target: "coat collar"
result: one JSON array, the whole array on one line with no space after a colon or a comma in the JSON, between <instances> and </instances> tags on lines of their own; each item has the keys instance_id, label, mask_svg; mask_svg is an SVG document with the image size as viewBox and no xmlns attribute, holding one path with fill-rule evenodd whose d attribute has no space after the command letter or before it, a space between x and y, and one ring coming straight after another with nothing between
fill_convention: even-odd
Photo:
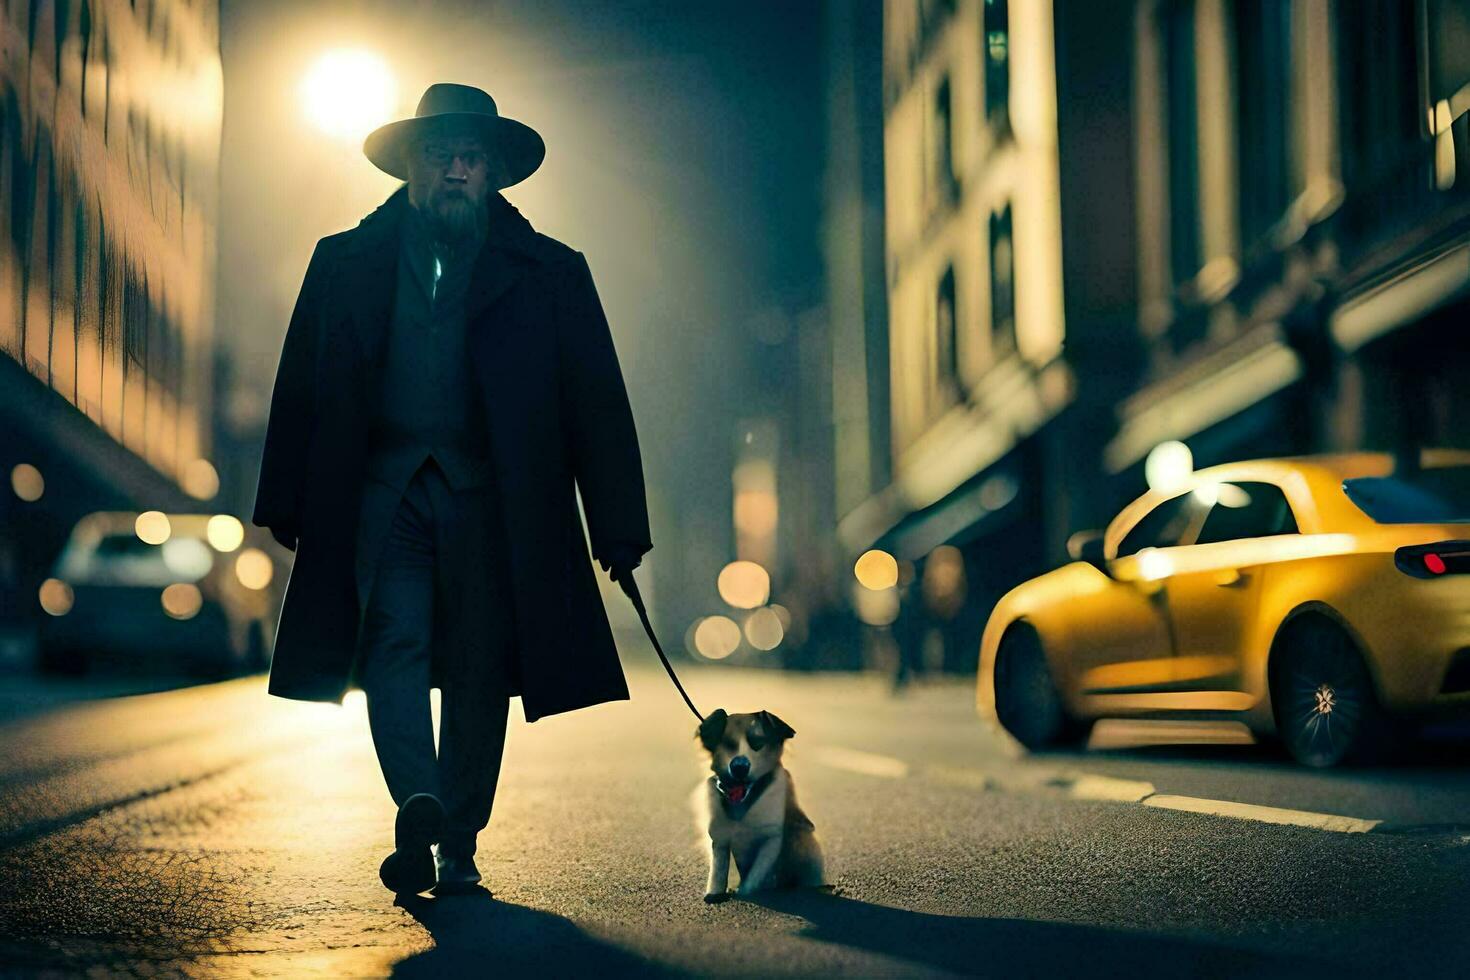
<instances>
[{"instance_id":1,"label":"coat collar","mask_svg":"<svg viewBox=\"0 0 1470 980\"><path fill-rule=\"evenodd\" d=\"M368 351L377 352L390 320L397 280L396 266L403 223L409 207L406 184L402 186L343 237L342 256L347 260L354 285L349 302L353 316L363 333L362 339ZM547 251L528 220L498 192L490 199L488 235L472 269L465 300L466 324L474 323L478 315L500 298L527 270L546 259Z\"/></svg>"}]
</instances>

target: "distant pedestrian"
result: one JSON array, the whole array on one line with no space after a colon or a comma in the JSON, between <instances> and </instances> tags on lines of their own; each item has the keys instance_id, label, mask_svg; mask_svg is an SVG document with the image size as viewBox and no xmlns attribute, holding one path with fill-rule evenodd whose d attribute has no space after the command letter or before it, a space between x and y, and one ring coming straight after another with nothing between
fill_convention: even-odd
<instances>
[{"instance_id":1,"label":"distant pedestrian","mask_svg":"<svg viewBox=\"0 0 1470 980\"><path fill-rule=\"evenodd\" d=\"M253 519L297 555L281 614L269 687L272 694L302 700L340 700L351 685L365 690L371 733L388 789L399 808L394 852L382 863L381 880L395 892L471 890L481 879L473 861L477 834L489 821L500 768L510 696L520 694L527 720L629 696L590 562L573 486L580 488L593 555L620 582L651 548L639 446L618 359L587 262L581 253L538 232L498 191L530 176L545 156L544 142L530 127L501 115L488 93L463 85L435 84L425 92L414 117L385 125L367 137L364 150L373 165L407 182L355 228L318 241L291 318L275 382ZM442 731L436 757L430 713L429 687L441 687Z\"/></svg>"}]
</instances>

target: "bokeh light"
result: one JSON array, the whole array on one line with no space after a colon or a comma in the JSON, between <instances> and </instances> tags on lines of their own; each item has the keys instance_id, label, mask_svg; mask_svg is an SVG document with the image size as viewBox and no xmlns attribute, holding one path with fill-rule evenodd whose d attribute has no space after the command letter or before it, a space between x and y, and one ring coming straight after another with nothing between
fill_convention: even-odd
<instances>
[{"instance_id":1,"label":"bokeh light","mask_svg":"<svg viewBox=\"0 0 1470 980\"><path fill-rule=\"evenodd\" d=\"M872 549L862 554L855 563L854 572L859 582L868 590L881 590L893 588L898 582L898 565L894 556L882 550Z\"/></svg>"},{"instance_id":2,"label":"bokeh light","mask_svg":"<svg viewBox=\"0 0 1470 980\"><path fill-rule=\"evenodd\" d=\"M59 579L53 578L47 578L42 584L39 590L39 601L44 611L50 615L59 617L67 614L72 608L74 601L73 590L69 584Z\"/></svg>"},{"instance_id":3,"label":"bokeh light","mask_svg":"<svg viewBox=\"0 0 1470 980\"><path fill-rule=\"evenodd\" d=\"M191 583L176 583L164 588L161 597L161 604L166 614L177 620L187 620L197 615L202 606L202 596L199 589Z\"/></svg>"},{"instance_id":4,"label":"bokeh light","mask_svg":"<svg viewBox=\"0 0 1470 980\"><path fill-rule=\"evenodd\" d=\"M700 655L696 643L696 637L698 628L704 617L696 617L686 629L684 637L685 650L692 655Z\"/></svg>"},{"instance_id":5,"label":"bokeh light","mask_svg":"<svg viewBox=\"0 0 1470 980\"><path fill-rule=\"evenodd\" d=\"M258 548L246 548L240 552L235 564L235 573L242 586L254 590L262 590L269 585L273 577L273 564L269 556Z\"/></svg>"},{"instance_id":6,"label":"bokeh light","mask_svg":"<svg viewBox=\"0 0 1470 980\"><path fill-rule=\"evenodd\" d=\"M872 626L888 626L897 619L900 605L896 588L874 589L859 585L854 588L854 607L859 619L866 624Z\"/></svg>"},{"instance_id":7,"label":"bokeh light","mask_svg":"<svg viewBox=\"0 0 1470 980\"><path fill-rule=\"evenodd\" d=\"M149 544L160 545L167 541L171 533L171 527L168 517L160 511L147 511L138 515L135 521L135 532L142 541Z\"/></svg>"},{"instance_id":8,"label":"bokeh light","mask_svg":"<svg viewBox=\"0 0 1470 980\"><path fill-rule=\"evenodd\" d=\"M210 500L218 494L220 484L217 470L208 460L196 459L186 465L181 475L181 485L187 494L199 500Z\"/></svg>"},{"instance_id":9,"label":"bokeh light","mask_svg":"<svg viewBox=\"0 0 1470 980\"><path fill-rule=\"evenodd\" d=\"M933 550L925 561L922 582L922 589L926 604L935 614L947 619L955 616L963 605L966 587L966 576L963 556L957 547L942 544Z\"/></svg>"},{"instance_id":10,"label":"bokeh light","mask_svg":"<svg viewBox=\"0 0 1470 980\"><path fill-rule=\"evenodd\" d=\"M210 545L220 552L227 553L236 550L243 543L244 529L242 522L230 515L220 514L210 518L207 524L206 535Z\"/></svg>"},{"instance_id":11,"label":"bokeh light","mask_svg":"<svg viewBox=\"0 0 1470 980\"><path fill-rule=\"evenodd\" d=\"M213 566L213 555L204 542L195 537L173 536L163 544L161 550L164 563L173 574L185 580L196 581L206 576Z\"/></svg>"},{"instance_id":12,"label":"bokeh light","mask_svg":"<svg viewBox=\"0 0 1470 980\"><path fill-rule=\"evenodd\" d=\"M766 490L739 490L734 495L734 524L738 531L754 535L765 535L773 533L777 527L779 507L776 494Z\"/></svg>"},{"instance_id":13,"label":"bokeh light","mask_svg":"<svg viewBox=\"0 0 1470 980\"><path fill-rule=\"evenodd\" d=\"M11 483L12 489L16 496L25 502L35 502L44 494L45 484L44 478L37 467L28 463L20 463L13 467L11 474Z\"/></svg>"},{"instance_id":14,"label":"bokeh light","mask_svg":"<svg viewBox=\"0 0 1470 980\"><path fill-rule=\"evenodd\" d=\"M1145 478L1149 488L1156 491L1167 492L1179 488L1193 471L1192 451L1184 443L1176 441L1166 441L1154 447L1145 459Z\"/></svg>"},{"instance_id":15,"label":"bokeh light","mask_svg":"<svg viewBox=\"0 0 1470 980\"><path fill-rule=\"evenodd\" d=\"M746 618L744 626L745 637L751 646L758 650L767 651L775 649L783 640L785 631L780 618L771 607L763 607L752 611Z\"/></svg>"},{"instance_id":16,"label":"bokeh light","mask_svg":"<svg viewBox=\"0 0 1470 980\"><path fill-rule=\"evenodd\" d=\"M755 562L740 560L727 564L718 575L717 585L719 594L726 603L736 608L751 609L764 605L770 594L770 578L765 569Z\"/></svg>"},{"instance_id":17,"label":"bokeh light","mask_svg":"<svg viewBox=\"0 0 1470 980\"><path fill-rule=\"evenodd\" d=\"M719 660L729 657L739 647L741 640L741 629L731 618L721 615L716 615L703 618L696 627L694 641L697 652L706 659Z\"/></svg>"},{"instance_id":18,"label":"bokeh light","mask_svg":"<svg viewBox=\"0 0 1470 980\"><path fill-rule=\"evenodd\" d=\"M1144 548L1137 554L1137 566L1140 578L1145 581L1154 582L1168 577L1174 573L1174 564L1170 556L1154 548Z\"/></svg>"},{"instance_id":19,"label":"bokeh light","mask_svg":"<svg viewBox=\"0 0 1470 980\"><path fill-rule=\"evenodd\" d=\"M310 121L329 135L354 142L362 139L373 129L391 119L396 99L396 86L393 74L382 57L363 49L337 49L325 53L317 59L302 80L300 91L303 107Z\"/></svg>"}]
</instances>

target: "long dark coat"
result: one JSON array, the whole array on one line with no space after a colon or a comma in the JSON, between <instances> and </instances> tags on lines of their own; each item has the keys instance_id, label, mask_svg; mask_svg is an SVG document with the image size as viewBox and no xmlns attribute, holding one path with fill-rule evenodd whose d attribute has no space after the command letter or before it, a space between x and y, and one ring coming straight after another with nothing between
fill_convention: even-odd
<instances>
[{"instance_id":1,"label":"long dark coat","mask_svg":"<svg viewBox=\"0 0 1470 980\"><path fill-rule=\"evenodd\" d=\"M527 720L629 696L591 564L573 487L580 489L593 556L602 559L613 546L629 546L641 554L651 548L641 459L629 401L606 319L584 255L538 232L500 195L493 195L487 241L474 269L466 301L467 344L486 415L508 542L516 629L513 653ZM394 297L400 221L409 203L403 186L355 228L318 241L289 324L274 389L252 522L297 545L276 639L269 691L284 698L339 701L352 683L359 622L354 556L372 397L376 399ZM511 653L485 649L485 657Z\"/></svg>"}]
</instances>

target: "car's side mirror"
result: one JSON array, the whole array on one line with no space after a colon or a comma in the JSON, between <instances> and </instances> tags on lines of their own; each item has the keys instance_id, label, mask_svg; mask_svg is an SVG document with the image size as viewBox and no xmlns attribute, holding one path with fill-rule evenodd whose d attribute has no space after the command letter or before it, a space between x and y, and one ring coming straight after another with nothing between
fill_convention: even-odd
<instances>
[{"instance_id":1,"label":"car's side mirror","mask_svg":"<svg viewBox=\"0 0 1470 980\"><path fill-rule=\"evenodd\" d=\"M1098 530L1085 530L1077 532L1070 537L1067 543L1067 549L1070 556L1075 560L1084 562L1092 566L1104 574L1109 574L1104 552L1104 533Z\"/></svg>"}]
</instances>

